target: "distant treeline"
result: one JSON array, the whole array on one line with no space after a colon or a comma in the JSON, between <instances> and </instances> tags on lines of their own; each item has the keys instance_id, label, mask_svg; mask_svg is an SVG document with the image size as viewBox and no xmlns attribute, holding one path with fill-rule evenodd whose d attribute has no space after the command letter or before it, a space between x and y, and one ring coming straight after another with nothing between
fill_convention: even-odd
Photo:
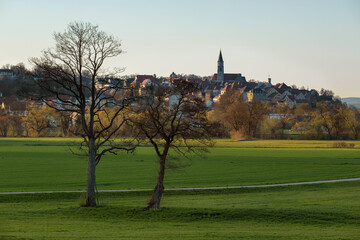
<instances>
[{"instance_id":1,"label":"distant treeline","mask_svg":"<svg viewBox=\"0 0 360 240\"><path fill-rule=\"evenodd\" d=\"M301 105L295 108L291 108L285 105L272 105L262 102L245 102L233 97L231 94L226 94L215 106L214 110L208 112L208 117L211 121L213 125L212 130L212 137L217 138L250 139L256 138L265 139L319 139L358 140L360 136L360 109L355 107L350 107L340 102L318 102L316 108L312 108L307 105ZM0 109L0 136L4 137L9 136L19 137L52 136L76 136L76 132L80 127L80 122L76 115L66 112L58 112L48 106L24 99L22 102L26 108L21 111L9 111L6 109ZM134 134L130 126L124 125L116 134L117 137L132 137ZM132 111L129 115L134 114Z\"/></svg>"},{"instance_id":2,"label":"distant treeline","mask_svg":"<svg viewBox=\"0 0 360 240\"><path fill-rule=\"evenodd\" d=\"M330 101L317 102L315 107L308 104L301 104L296 107L292 108L285 104L271 104L267 102L244 102L236 92L229 91L222 95L219 101L215 103L214 109L208 111L208 118L212 121L213 129L211 134L215 138L247 139L251 138L274 139L349 139L359 140L360 132L360 109L353 106L349 107L338 99ZM77 115L66 112L58 112L38 101L31 101L28 97L32 91L41 91L36 84L36 77L41 76L42 72L36 69L29 71L23 64L3 66L12 71L12 75L0 77L0 91L2 95L0 103L0 136L4 137L9 136L76 136L76 130L81 128ZM125 136L130 137L134 136L131 127L125 124L115 135L119 137Z\"/></svg>"},{"instance_id":3,"label":"distant treeline","mask_svg":"<svg viewBox=\"0 0 360 240\"><path fill-rule=\"evenodd\" d=\"M299 105L293 109L283 104L272 105L264 102L244 102L235 95L230 93L223 96L215 106L214 110L209 113L209 118L218 123L219 134L225 132L235 139L259 138L266 139L311 139L328 140L332 139L353 140L358 140L360 136L360 109L352 106L350 107L338 100L321 102L318 102L314 108L306 104Z\"/></svg>"}]
</instances>

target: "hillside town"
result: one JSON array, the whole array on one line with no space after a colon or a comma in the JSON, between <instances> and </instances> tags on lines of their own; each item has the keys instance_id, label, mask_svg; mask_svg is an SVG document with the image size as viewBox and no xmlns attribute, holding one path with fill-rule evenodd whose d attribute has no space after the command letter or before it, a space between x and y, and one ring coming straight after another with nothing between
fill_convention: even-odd
<instances>
[{"instance_id":1,"label":"hillside town","mask_svg":"<svg viewBox=\"0 0 360 240\"><path fill-rule=\"evenodd\" d=\"M97 87L103 87L119 81L123 81L123 87L128 87L132 89L132 96L140 98L149 94L148 88L154 86L167 88L171 86L175 81L182 79L191 82L197 86L198 91L192 94L200 98L205 102L208 109L213 109L215 104L222 96L228 92L236 92L241 99L246 102L260 101L269 103L273 105L280 104L288 106L292 108L302 105L308 105L315 108L317 102L322 101L333 101L333 94L330 90L322 90L320 93L314 89L309 90L303 88L299 89L295 86L291 87L284 83L279 83L273 84L270 76L266 82L257 81L253 80L247 81L245 76L240 73L225 73L222 52L220 51L217 63L217 72L209 77L202 77L194 75L189 75L177 74L173 72L167 77L156 77L156 75L135 75L128 77L120 78L108 77L98 78ZM15 93L10 96L7 95L7 89L0 88L0 108L12 114L26 114L26 103L28 100L22 98ZM14 81L24 77L26 70L20 71L9 69L0 69L0 80ZM35 80L40 76L34 76Z\"/></svg>"},{"instance_id":2,"label":"hillside town","mask_svg":"<svg viewBox=\"0 0 360 240\"><path fill-rule=\"evenodd\" d=\"M167 77L159 77L147 74L118 77L110 76L101 76L94 78L94 84L96 95L96 105L108 108L115 108L121 106L124 99L132 99L130 109L139 106L144 110L150 106L148 102L158 97L161 92L168 93L167 97L163 99L162 106L172 110L172 106L179 100L178 88L185 85L191 85L191 92L185 94L187 99L195 99L203 104L209 119L217 130L212 132L212 137L258 138L340 139L358 139L360 135L360 128L359 123L360 113L359 109L353 106L348 106L339 99L335 97L333 91L323 89L319 91L312 89L298 88L294 85L290 86L285 83L274 83L270 77L265 81L248 80L240 73L225 73L224 68L224 62L221 50L217 62L217 71L211 76L204 77L172 73ZM75 131L79 126L79 112L75 112L71 106L79 107L79 98L67 91L60 90L67 85L62 83L61 76L58 83L63 86L52 94L40 97L34 97L43 91L40 83L54 80L35 67L31 72L22 63L14 66L9 65L0 70L0 136L73 136ZM115 134L119 136L133 136L133 132L125 125ZM91 103L90 95L85 93L83 101L87 104ZM84 75L84 89L91 81ZM54 86L47 86L48 94L58 87Z\"/></svg>"},{"instance_id":3,"label":"hillside town","mask_svg":"<svg viewBox=\"0 0 360 240\"><path fill-rule=\"evenodd\" d=\"M136 75L132 78L128 78L124 79L124 85L133 87L133 96L145 96L150 93L146 89L151 86L169 87L176 81L183 79L193 83L198 86L198 92L193 94L203 99L209 109L213 109L215 103L227 92L235 92L240 96L243 101L248 102L258 101L265 102L272 104L281 104L286 105L292 108L303 104L315 107L318 101L333 101L333 94L331 91L322 89L320 93L316 89L307 90L303 88L299 89L295 87L291 87L283 83L272 84L272 79L270 78L265 82L251 80L247 81L245 76L240 73L224 73L224 61L220 50L217 72L210 77L201 77L193 75L186 76L177 74L173 72L166 78L162 77L158 78L154 75ZM112 78L105 79L106 84L111 84Z\"/></svg>"}]
</instances>

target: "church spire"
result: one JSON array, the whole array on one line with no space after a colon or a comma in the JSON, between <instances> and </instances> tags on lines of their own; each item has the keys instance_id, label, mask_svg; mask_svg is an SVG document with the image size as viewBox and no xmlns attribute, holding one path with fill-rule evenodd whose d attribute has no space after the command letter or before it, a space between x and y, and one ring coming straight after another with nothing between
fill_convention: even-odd
<instances>
[{"instance_id":1,"label":"church spire","mask_svg":"<svg viewBox=\"0 0 360 240\"><path fill-rule=\"evenodd\" d=\"M222 53L220 49L220 52L218 62L223 62Z\"/></svg>"},{"instance_id":2,"label":"church spire","mask_svg":"<svg viewBox=\"0 0 360 240\"><path fill-rule=\"evenodd\" d=\"M219 82L223 82L224 80L224 62L222 57L222 53L220 49L220 52L218 62L217 81Z\"/></svg>"}]
</instances>

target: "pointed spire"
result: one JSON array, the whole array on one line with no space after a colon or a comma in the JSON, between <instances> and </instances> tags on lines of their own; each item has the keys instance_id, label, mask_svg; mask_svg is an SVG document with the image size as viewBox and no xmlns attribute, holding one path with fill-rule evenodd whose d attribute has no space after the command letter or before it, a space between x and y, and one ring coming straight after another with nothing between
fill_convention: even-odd
<instances>
[{"instance_id":1,"label":"pointed spire","mask_svg":"<svg viewBox=\"0 0 360 240\"><path fill-rule=\"evenodd\" d=\"M218 62L223 62L222 53L220 48L220 52Z\"/></svg>"}]
</instances>

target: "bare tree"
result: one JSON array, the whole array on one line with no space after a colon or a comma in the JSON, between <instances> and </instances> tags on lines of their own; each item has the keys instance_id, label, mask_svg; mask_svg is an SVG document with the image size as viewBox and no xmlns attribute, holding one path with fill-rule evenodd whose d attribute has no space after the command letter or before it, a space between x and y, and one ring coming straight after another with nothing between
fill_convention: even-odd
<instances>
[{"instance_id":1,"label":"bare tree","mask_svg":"<svg viewBox=\"0 0 360 240\"><path fill-rule=\"evenodd\" d=\"M159 168L156 186L155 186L150 200L146 209L159 209L164 187L165 170L175 166L169 161L170 151L172 149L180 158L187 157L192 153L201 153L206 152L207 148L213 144L210 138L209 127L205 106L201 99L197 98L193 94L196 88L193 84L184 80L178 80L170 87L150 87L148 94L135 110L137 114L131 121L139 138L148 140L154 148L159 161Z\"/></svg>"},{"instance_id":2,"label":"bare tree","mask_svg":"<svg viewBox=\"0 0 360 240\"><path fill-rule=\"evenodd\" d=\"M116 154L116 150L134 150L131 146L126 146L117 144L112 140L112 136L120 129L124 122L122 114L124 110L129 102L128 98L119 98L116 94L123 86L121 81L112 81L110 85L105 79L98 80L98 76L106 76L102 69L104 64L107 59L118 56L122 52L120 41L114 37L105 33L90 23L75 22L69 24L67 30L62 33L55 33L54 37L56 44L55 48L44 51L41 58L32 58L32 62L41 74L40 79L38 82L42 90L41 99L49 106L61 112L70 112L81 120L81 128L75 133L84 139L83 149L88 157L88 170L86 202L84 206L91 207L96 206L95 189L95 169L102 156L107 153L112 153ZM109 109L115 107L116 111L109 111ZM99 118L100 114L107 119Z\"/></svg>"}]
</instances>

